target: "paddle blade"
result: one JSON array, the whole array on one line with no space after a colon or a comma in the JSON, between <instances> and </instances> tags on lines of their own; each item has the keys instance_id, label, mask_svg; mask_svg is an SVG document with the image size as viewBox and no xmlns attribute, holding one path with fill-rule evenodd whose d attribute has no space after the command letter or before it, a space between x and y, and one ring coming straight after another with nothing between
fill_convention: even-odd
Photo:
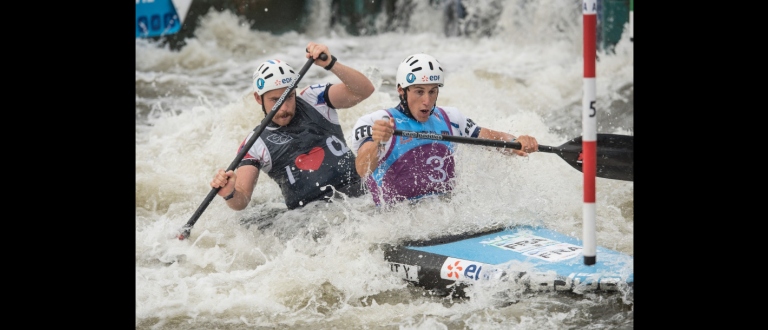
<instances>
[{"instance_id":1,"label":"paddle blade","mask_svg":"<svg viewBox=\"0 0 768 330\"><path fill-rule=\"evenodd\" d=\"M597 171L595 176L604 178L628 181L633 181L633 136L613 134L598 134L597 138L596 163ZM575 169L582 171L582 137L577 137L556 148L553 148L552 152L556 153Z\"/></svg>"}]
</instances>

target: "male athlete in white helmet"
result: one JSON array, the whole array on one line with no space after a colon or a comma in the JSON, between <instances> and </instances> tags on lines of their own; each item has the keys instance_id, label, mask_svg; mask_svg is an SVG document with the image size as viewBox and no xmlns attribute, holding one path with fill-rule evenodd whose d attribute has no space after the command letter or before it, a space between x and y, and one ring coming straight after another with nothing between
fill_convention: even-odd
<instances>
[{"instance_id":1,"label":"male athlete in white helmet","mask_svg":"<svg viewBox=\"0 0 768 330\"><path fill-rule=\"evenodd\" d=\"M452 190L454 176L454 146L451 142L398 136L392 136L394 129L448 135L521 142L522 150L508 149L498 149L504 154L526 156L530 152L538 151L538 143L534 137L523 135L516 137L510 134L478 126L455 107L436 107L436 100L445 80L445 73L440 63L432 56L425 54L417 54L406 57L400 64L396 74L397 91L401 102L395 107L377 111L359 118L355 125L353 148L357 151L356 168L359 175L365 179L376 205L391 204L405 200L415 200L425 196L442 194Z\"/></svg>"},{"instance_id":2,"label":"male athlete in white helmet","mask_svg":"<svg viewBox=\"0 0 768 330\"><path fill-rule=\"evenodd\" d=\"M327 199L338 191L350 197L356 197L364 194L365 190L354 167L355 159L354 153L347 147L336 109L353 107L374 93L374 85L361 73L338 62L326 45L309 42L306 57L315 59L314 64L332 72L341 80L342 84L317 84L308 86L299 92L294 91L287 96L278 111L241 161L235 172L219 169L210 183L211 188L219 188L218 195L223 197L229 207L235 210L242 210L248 205L261 171L265 171L280 187L288 209L302 207L311 201ZM254 97L266 115L268 109L272 109L293 80L298 79L298 72L282 60L268 60L258 67L253 76ZM242 148L256 130L255 128L242 142L237 152ZM322 52L327 55L326 61L319 59Z\"/></svg>"}]
</instances>

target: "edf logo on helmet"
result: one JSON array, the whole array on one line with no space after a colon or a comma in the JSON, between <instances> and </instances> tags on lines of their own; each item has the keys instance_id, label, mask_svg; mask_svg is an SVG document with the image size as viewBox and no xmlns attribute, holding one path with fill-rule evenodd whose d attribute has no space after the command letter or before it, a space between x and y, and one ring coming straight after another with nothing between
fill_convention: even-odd
<instances>
[{"instance_id":1,"label":"edf logo on helmet","mask_svg":"<svg viewBox=\"0 0 768 330\"><path fill-rule=\"evenodd\" d=\"M281 80L279 79L275 80L275 85L278 86L282 84L288 84L294 79L290 78L285 78ZM261 78L260 78L256 80L256 85L259 90L263 89L265 84L265 80Z\"/></svg>"},{"instance_id":2,"label":"edf logo on helmet","mask_svg":"<svg viewBox=\"0 0 768 330\"><path fill-rule=\"evenodd\" d=\"M432 75L428 76L426 75L421 78L422 82L435 81L440 81L440 76L438 75ZM412 73L408 73L406 77L406 81L409 83L413 83L416 79L416 76Z\"/></svg>"}]
</instances>

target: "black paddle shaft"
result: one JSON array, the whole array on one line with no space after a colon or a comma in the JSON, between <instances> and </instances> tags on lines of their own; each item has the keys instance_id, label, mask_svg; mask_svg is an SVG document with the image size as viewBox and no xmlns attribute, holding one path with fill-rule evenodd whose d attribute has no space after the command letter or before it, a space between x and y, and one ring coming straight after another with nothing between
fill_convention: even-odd
<instances>
[{"instance_id":1,"label":"black paddle shaft","mask_svg":"<svg viewBox=\"0 0 768 330\"><path fill-rule=\"evenodd\" d=\"M263 131L275 115L284 102L286 97L294 90L296 86L311 66L315 59L310 57L299 72L299 77L292 82L283 93L271 110L262 121L261 124L254 129L255 132L247 142L241 149L234 160L231 162L226 171L234 170L243 158L247 152L259 137ZM198 208L186 224L180 229L179 240L183 240L189 237L192 228L206 208L211 202L221 188L212 188ZM323 53L319 56L322 61L327 59L327 55Z\"/></svg>"},{"instance_id":2,"label":"black paddle shaft","mask_svg":"<svg viewBox=\"0 0 768 330\"><path fill-rule=\"evenodd\" d=\"M633 181L633 136L613 134L598 134L596 144L597 148L596 163L597 167L596 176L604 178L628 181ZM393 134L399 136L461 143L520 150L522 146L519 142L514 142L447 135L423 132L395 130ZM582 171L582 136L569 141L558 147L539 145L539 152L555 153L577 170Z\"/></svg>"}]
</instances>

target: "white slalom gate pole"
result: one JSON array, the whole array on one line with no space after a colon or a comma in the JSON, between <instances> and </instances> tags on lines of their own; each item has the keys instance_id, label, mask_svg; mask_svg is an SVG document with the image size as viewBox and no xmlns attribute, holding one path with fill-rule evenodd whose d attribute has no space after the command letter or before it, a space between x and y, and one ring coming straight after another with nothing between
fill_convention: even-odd
<instances>
[{"instance_id":1,"label":"white slalom gate pole","mask_svg":"<svg viewBox=\"0 0 768 330\"><path fill-rule=\"evenodd\" d=\"M595 221L596 211L595 202L596 150L597 136L596 132L595 83L596 49L596 24L597 0L583 0L583 56L584 64L582 112L582 127L583 131L582 148L583 163L582 168L584 184L583 227L583 253L585 265L594 265L596 261L596 226Z\"/></svg>"}]
</instances>

